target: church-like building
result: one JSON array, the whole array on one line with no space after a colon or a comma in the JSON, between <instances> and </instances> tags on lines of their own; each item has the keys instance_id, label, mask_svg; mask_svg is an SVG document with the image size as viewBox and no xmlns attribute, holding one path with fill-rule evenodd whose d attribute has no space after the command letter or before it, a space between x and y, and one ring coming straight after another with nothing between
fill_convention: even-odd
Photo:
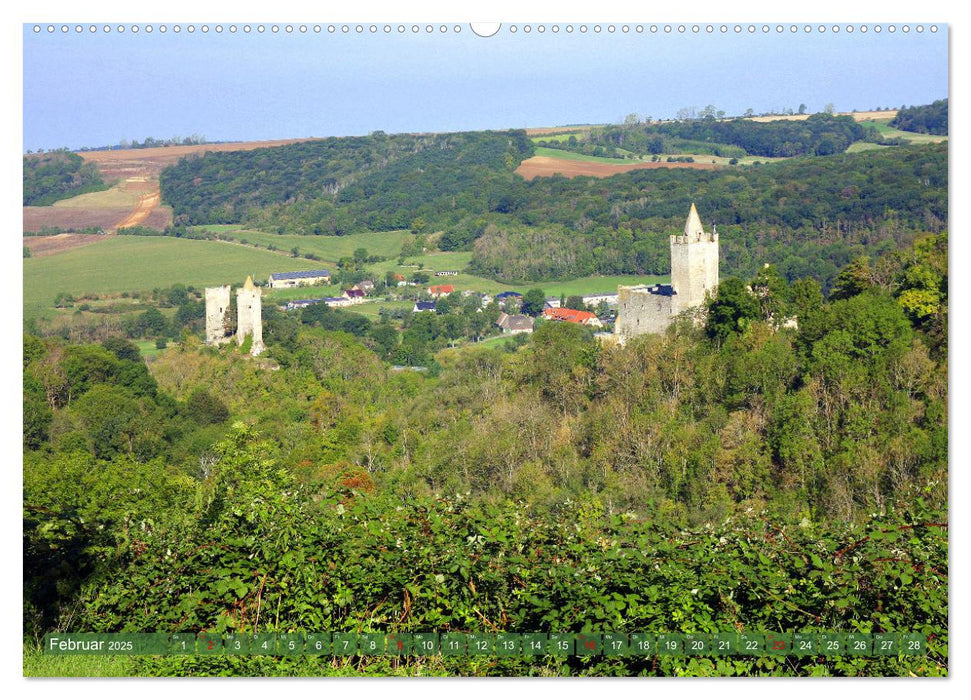
<instances>
[{"instance_id":1,"label":"church-like building","mask_svg":"<svg viewBox=\"0 0 971 700\"><path fill-rule=\"evenodd\" d=\"M718 284L719 249L717 232L705 233L695 206L692 204L682 235L670 235L671 267L671 283L663 285L618 286L618 312L614 332L620 342L645 333L663 333L679 314L704 303L707 294L713 293Z\"/></svg>"}]
</instances>

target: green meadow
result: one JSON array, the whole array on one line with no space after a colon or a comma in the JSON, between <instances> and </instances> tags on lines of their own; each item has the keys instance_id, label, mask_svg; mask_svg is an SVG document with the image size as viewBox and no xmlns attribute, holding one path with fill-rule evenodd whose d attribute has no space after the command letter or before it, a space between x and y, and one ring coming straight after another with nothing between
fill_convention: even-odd
<instances>
[{"instance_id":1,"label":"green meadow","mask_svg":"<svg viewBox=\"0 0 971 700\"><path fill-rule=\"evenodd\" d=\"M52 306L55 296L63 291L77 297L89 294L110 294L167 287L179 283L198 287L242 283L248 274L259 280L264 280L273 272L315 269L314 261L290 257L278 253L221 242L162 237L112 236L95 244L53 255L23 260L25 316L35 315Z\"/></svg>"},{"instance_id":2,"label":"green meadow","mask_svg":"<svg viewBox=\"0 0 971 700\"><path fill-rule=\"evenodd\" d=\"M344 257L353 257L354 251L363 247L371 256L395 257L400 254L404 240L410 233L404 230L383 232L353 234L344 236L328 236L276 234L243 229L233 225L211 225L197 228L209 230L234 239L263 247L274 246L278 249L288 253L296 247L301 255L313 254L328 262L335 262Z\"/></svg>"},{"instance_id":3,"label":"green meadow","mask_svg":"<svg viewBox=\"0 0 971 700\"><path fill-rule=\"evenodd\" d=\"M629 159L601 157L583 154L565 150L542 147L536 147L534 150L534 155L568 160L614 164L623 164L633 162ZM636 158L634 162L639 162Z\"/></svg>"},{"instance_id":4,"label":"green meadow","mask_svg":"<svg viewBox=\"0 0 971 700\"><path fill-rule=\"evenodd\" d=\"M939 143L947 140L947 136L940 135L924 134L899 130L889 126L889 120L875 120L860 122L865 126L873 126L885 138L900 138L912 144L918 144Z\"/></svg>"}]
</instances>

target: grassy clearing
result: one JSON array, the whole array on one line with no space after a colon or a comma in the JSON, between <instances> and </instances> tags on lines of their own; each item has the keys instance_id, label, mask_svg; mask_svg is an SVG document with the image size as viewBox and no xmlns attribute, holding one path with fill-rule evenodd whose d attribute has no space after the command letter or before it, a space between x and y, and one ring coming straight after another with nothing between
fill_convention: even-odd
<instances>
[{"instance_id":1,"label":"grassy clearing","mask_svg":"<svg viewBox=\"0 0 971 700\"><path fill-rule=\"evenodd\" d=\"M529 288L538 287L542 289L547 297L595 294L605 292L616 292L619 285L629 286L643 284L665 283L669 281L669 277L625 275L618 276L591 276L563 282L530 283Z\"/></svg>"},{"instance_id":2,"label":"grassy clearing","mask_svg":"<svg viewBox=\"0 0 971 700\"><path fill-rule=\"evenodd\" d=\"M55 256L25 259L23 263L24 281L24 311L26 317L52 305L55 296L61 291L75 295L115 293L148 290L165 287L178 283L200 287L224 284L241 284L249 274L258 280L266 280L270 273L314 269L314 261L291 258L274 253L220 242L157 237L118 236L102 241L97 245L71 250Z\"/></svg>"},{"instance_id":3,"label":"grassy clearing","mask_svg":"<svg viewBox=\"0 0 971 700\"><path fill-rule=\"evenodd\" d=\"M318 285L293 288L272 289L264 286L262 295L263 299L269 303L284 304L289 301L341 296L344 290L338 285Z\"/></svg>"},{"instance_id":4,"label":"grassy clearing","mask_svg":"<svg viewBox=\"0 0 971 700\"><path fill-rule=\"evenodd\" d=\"M933 143L939 143L947 140L947 136L924 134L899 130L889 126L889 120L862 121L862 125L869 125L875 127L880 134L886 138L900 138L910 143L919 145Z\"/></svg>"},{"instance_id":5,"label":"grassy clearing","mask_svg":"<svg viewBox=\"0 0 971 700\"><path fill-rule=\"evenodd\" d=\"M355 234L344 236L324 236L282 235L242 229L237 226L205 226L197 227L220 233L236 240L244 240L262 247L274 246L282 251L289 252L296 246L301 254L309 253L319 256L323 261L335 262L343 257L352 257L356 249L365 248L369 254L384 257L395 257L400 254L404 240L410 235L408 231L393 231Z\"/></svg>"},{"instance_id":6,"label":"grassy clearing","mask_svg":"<svg viewBox=\"0 0 971 700\"><path fill-rule=\"evenodd\" d=\"M103 191L88 193L55 202L52 206L60 208L106 209L119 208L133 208L138 202L140 196L146 192L137 192L125 191L122 185L118 185Z\"/></svg>"},{"instance_id":7,"label":"grassy clearing","mask_svg":"<svg viewBox=\"0 0 971 700\"><path fill-rule=\"evenodd\" d=\"M26 643L23 652L23 676L45 678L78 677L127 677L135 675L133 657L111 656L64 656L44 655L40 648Z\"/></svg>"},{"instance_id":8,"label":"grassy clearing","mask_svg":"<svg viewBox=\"0 0 971 700\"><path fill-rule=\"evenodd\" d=\"M632 162L640 162L639 158L634 160L619 158L596 157L564 150L542 147L536 147L534 155L561 159L588 162L604 163L617 165L620 164L628 164Z\"/></svg>"}]
</instances>

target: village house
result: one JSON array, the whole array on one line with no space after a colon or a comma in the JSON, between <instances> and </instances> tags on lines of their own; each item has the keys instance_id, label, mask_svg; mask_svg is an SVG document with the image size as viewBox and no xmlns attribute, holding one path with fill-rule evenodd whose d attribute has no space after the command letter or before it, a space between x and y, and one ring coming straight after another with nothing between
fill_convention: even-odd
<instances>
[{"instance_id":1,"label":"village house","mask_svg":"<svg viewBox=\"0 0 971 700\"><path fill-rule=\"evenodd\" d=\"M454 276L458 276L458 271L452 270L445 270L443 271L439 271L435 272L435 276L439 277Z\"/></svg>"},{"instance_id":2,"label":"village house","mask_svg":"<svg viewBox=\"0 0 971 700\"><path fill-rule=\"evenodd\" d=\"M533 333L534 328L534 319L528 316L519 314L511 315L505 313L501 313L496 322L497 326L502 329L503 334Z\"/></svg>"},{"instance_id":3,"label":"village house","mask_svg":"<svg viewBox=\"0 0 971 700\"><path fill-rule=\"evenodd\" d=\"M544 317L548 320L560 321L574 323L592 327L602 327L602 323L598 317L593 312L564 308L548 308L543 311Z\"/></svg>"},{"instance_id":4,"label":"village house","mask_svg":"<svg viewBox=\"0 0 971 700\"><path fill-rule=\"evenodd\" d=\"M428 288L428 292L431 296L436 297L447 296L455 291L453 285L433 285Z\"/></svg>"},{"instance_id":5,"label":"village house","mask_svg":"<svg viewBox=\"0 0 971 700\"><path fill-rule=\"evenodd\" d=\"M343 296L348 300L349 304L359 304L364 302L366 297L365 292L359 289L353 288L344 290Z\"/></svg>"},{"instance_id":6,"label":"village house","mask_svg":"<svg viewBox=\"0 0 971 700\"><path fill-rule=\"evenodd\" d=\"M413 311L414 313L428 311L435 312L435 302L427 301L419 301L414 304Z\"/></svg>"},{"instance_id":7,"label":"village house","mask_svg":"<svg viewBox=\"0 0 971 700\"><path fill-rule=\"evenodd\" d=\"M315 270L291 272L273 273L269 276L268 286L271 288L291 288L301 286L307 286L323 284L329 284L331 278L330 271L323 269Z\"/></svg>"},{"instance_id":8,"label":"village house","mask_svg":"<svg viewBox=\"0 0 971 700\"><path fill-rule=\"evenodd\" d=\"M375 287L375 283L371 280L366 279L354 285L351 289L362 291L365 295L369 295L374 292Z\"/></svg>"}]
</instances>

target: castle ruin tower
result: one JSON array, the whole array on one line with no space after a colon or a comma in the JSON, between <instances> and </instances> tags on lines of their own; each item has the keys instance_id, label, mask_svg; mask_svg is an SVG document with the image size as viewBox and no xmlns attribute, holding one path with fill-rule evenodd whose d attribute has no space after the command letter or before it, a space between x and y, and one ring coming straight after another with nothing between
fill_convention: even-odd
<instances>
[{"instance_id":1,"label":"castle ruin tower","mask_svg":"<svg viewBox=\"0 0 971 700\"><path fill-rule=\"evenodd\" d=\"M670 235L671 267L671 286L674 292L672 313L676 315L687 309L699 306L705 302L706 294L713 293L718 284L719 249L717 232L705 233L693 202L682 235Z\"/></svg>"},{"instance_id":2,"label":"castle ruin tower","mask_svg":"<svg viewBox=\"0 0 971 700\"><path fill-rule=\"evenodd\" d=\"M251 354L255 357L265 350L262 338L261 303L261 289L255 286L250 275L248 276L242 288L237 289L236 295L237 303L237 326L236 341L238 345L242 345L246 335L252 335Z\"/></svg>"},{"instance_id":3,"label":"castle ruin tower","mask_svg":"<svg viewBox=\"0 0 971 700\"><path fill-rule=\"evenodd\" d=\"M228 341L227 322L230 306L230 285L217 287L205 288L205 295L206 345L218 345Z\"/></svg>"}]
</instances>

